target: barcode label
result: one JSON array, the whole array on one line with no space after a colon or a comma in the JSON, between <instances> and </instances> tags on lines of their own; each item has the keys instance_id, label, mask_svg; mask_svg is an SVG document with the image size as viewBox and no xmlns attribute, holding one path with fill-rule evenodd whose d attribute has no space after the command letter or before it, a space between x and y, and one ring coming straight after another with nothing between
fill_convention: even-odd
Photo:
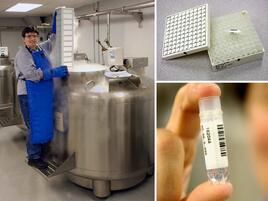
<instances>
[{"instance_id":1,"label":"barcode label","mask_svg":"<svg viewBox=\"0 0 268 201\"><path fill-rule=\"evenodd\" d=\"M224 132L224 128L222 124L218 125L217 126L218 135L219 139L220 153L222 157L227 156L227 154L226 141Z\"/></svg>"},{"instance_id":2,"label":"barcode label","mask_svg":"<svg viewBox=\"0 0 268 201\"><path fill-rule=\"evenodd\" d=\"M221 119L215 119L217 120L212 120L204 122L201 122L202 141L204 153L206 164L206 168L209 169L214 169L228 167L228 155L227 146L224 127L223 120Z\"/></svg>"}]
</instances>

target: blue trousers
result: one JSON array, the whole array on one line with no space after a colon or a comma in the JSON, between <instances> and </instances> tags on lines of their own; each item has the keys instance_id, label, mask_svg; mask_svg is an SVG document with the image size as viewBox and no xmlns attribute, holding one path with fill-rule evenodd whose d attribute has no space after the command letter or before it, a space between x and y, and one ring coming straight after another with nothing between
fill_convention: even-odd
<instances>
[{"instance_id":1,"label":"blue trousers","mask_svg":"<svg viewBox=\"0 0 268 201\"><path fill-rule=\"evenodd\" d=\"M31 135L30 124L30 120L28 103L28 99L27 95L21 95L17 96L19 97L20 108L22 113L25 124L28 129L27 142L26 144L27 150L28 159L38 159L42 157L43 145L44 144L32 144L30 140Z\"/></svg>"}]
</instances>

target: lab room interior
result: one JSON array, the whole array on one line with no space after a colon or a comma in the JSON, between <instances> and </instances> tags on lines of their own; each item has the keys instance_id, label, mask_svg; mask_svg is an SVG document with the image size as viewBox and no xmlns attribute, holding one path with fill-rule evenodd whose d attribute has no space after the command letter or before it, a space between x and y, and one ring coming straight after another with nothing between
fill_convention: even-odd
<instances>
[{"instance_id":1,"label":"lab room interior","mask_svg":"<svg viewBox=\"0 0 268 201\"><path fill-rule=\"evenodd\" d=\"M155 67L154 56L155 2L146 0L78 0L74 1L62 0L38 0L32 1L7 0L0 3L0 182L0 201L53 201L83 201L99 200L124 201L150 201L155 199L154 183L155 154L154 150L155 112Z\"/></svg>"},{"instance_id":2,"label":"lab room interior","mask_svg":"<svg viewBox=\"0 0 268 201\"><path fill-rule=\"evenodd\" d=\"M233 0L228 3L218 0L75 0L1 0L0 5L0 201L223 201L268 201L268 112L267 27L268 0Z\"/></svg>"}]
</instances>

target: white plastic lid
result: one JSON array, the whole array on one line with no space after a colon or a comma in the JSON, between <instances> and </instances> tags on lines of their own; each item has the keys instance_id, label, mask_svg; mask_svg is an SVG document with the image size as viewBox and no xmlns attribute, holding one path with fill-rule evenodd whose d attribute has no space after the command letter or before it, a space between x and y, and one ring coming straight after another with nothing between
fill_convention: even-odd
<instances>
[{"instance_id":1,"label":"white plastic lid","mask_svg":"<svg viewBox=\"0 0 268 201\"><path fill-rule=\"evenodd\" d=\"M69 72L91 72L104 71L108 68L107 67L102 65L93 63L89 63L75 62L73 67L72 68L68 68Z\"/></svg>"},{"instance_id":2,"label":"white plastic lid","mask_svg":"<svg viewBox=\"0 0 268 201\"><path fill-rule=\"evenodd\" d=\"M205 112L211 110L220 110L221 112L221 106L220 97L218 96L211 96L209 97L205 97L200 99L199 102L199 111L200 113Z\"/></svg>"},{"instance_id":3,"label":"white plastic lid","mask_svg":"<svg viewBox=\"0 0 268 201\"><path fill-rule=\"evenodd\" d=\"M106 71L105 74L106 77L111 78L126 78L131 77L132 74L131 74L126 71L122 71L116 72Z\"/></svg>"}]
</instances>

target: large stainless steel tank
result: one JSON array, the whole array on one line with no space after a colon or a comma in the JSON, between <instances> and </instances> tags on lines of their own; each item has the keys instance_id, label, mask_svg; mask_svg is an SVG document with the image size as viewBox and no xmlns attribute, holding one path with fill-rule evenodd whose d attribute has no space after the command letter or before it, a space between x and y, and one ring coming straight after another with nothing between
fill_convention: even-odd
<instances>
[{"instance_id":1,"label":"large stainless steel tank","mask_svg":"<svg viewBox=\"0 0 268 201\"><path fill-rule=\"evenodd\" d=\"M16 96L15 79L14 68L10 61L8 57L4 56L0 56L0 127L4 126L8 126L14 124L16 119L17 120L19 115L17 111L18 111L18 104Z\"/></svg>"},{"instance_id":2,"label":"large stainless steel tank","mask_svg":"<svg viewBox=\"0 0 268 201\"><path fill-rule=\"evenodd\" d=\"M92 64L70 70L69 80L60 81L56 81L56 122L56 133L53 141L51 145L52 155L61 160L68 157L74 157L73 163L74 168L68 172L70 180L81 186L93 189L96 196L101 197L105 197L109 195L111 190L117 190L129 188L141 182L146 176L149 170L153 167L154 147L154 88L153 81L144 77L141 79L135 75L130 78L107 79L104 75L105 67L98 65Z\"/></svg>"}]
</instances>

